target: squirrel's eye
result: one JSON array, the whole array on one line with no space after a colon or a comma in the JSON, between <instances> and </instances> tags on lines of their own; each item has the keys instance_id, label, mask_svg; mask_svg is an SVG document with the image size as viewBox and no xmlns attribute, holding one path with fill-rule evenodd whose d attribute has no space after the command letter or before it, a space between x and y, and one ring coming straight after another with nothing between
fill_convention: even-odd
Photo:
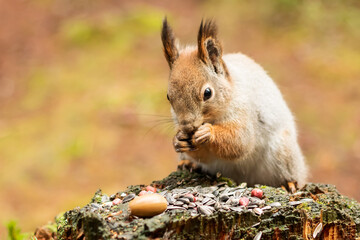
<instances>
[{"instance_id":1,"label":"squirrel's eye","mask_svg":"<svg viewBox=\"0 0 360 240\"><path fill-rule=\"evenodd\" d=\"M204 101L208 100L211 96L212 94L212 92L210 88L206 88L204 92L204 96L203 97Z\"/></svg>"},{"instance_id":2,"label":"squirrel's eye","mask_svg":"<svg viewBox=\"0 0 360 240\"><path fill-rule=\"evenodd\" d=\"M167 95L167 100L170 101L168 94Z\"/></svg>"}]
</instances>

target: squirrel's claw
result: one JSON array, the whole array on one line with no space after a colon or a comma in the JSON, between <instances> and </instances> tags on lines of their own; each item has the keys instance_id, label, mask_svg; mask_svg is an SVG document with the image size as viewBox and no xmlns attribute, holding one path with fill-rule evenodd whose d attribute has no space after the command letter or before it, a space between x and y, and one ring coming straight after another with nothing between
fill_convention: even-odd
<instances>
[{"instance_id":1,"label":"squirrel's claw","mask_svg":"<svg viewBox=\"0 0 360 240\"><path fill-rule=\"evenodd\" d=\"M175 149L176 152L187 152L194 151L196 150L188 140L185 140L179 139L179 134L178 134L174 137L173 141L173 145Z\"/></svg>"},{"instance_id":2,"label":"squirrel's claw","mask_svg":"<svg viewBox=\"0 0 360 240\"><path fill-rule=\"evenodd\" d=\"M211 133L208 132L198 137L195 137L195 141L197 144L201 144L209 140L211 136Z\"/></svg>"},{"instance_id":3,"label":"squirrel's claw","mask_svg":"<svg viewBox=\"0 0 360 240\"><path fill-rule=\"evenodd\" d=\"M212 135L212 129L211 124L207 123L205 124L200 126L196 132L195 133L193 137L196 144L201 144L206 142L209 141Z\"/></svg>"},{"instance_id":4,"label":"squirrel's claw","mask_svg":"<svg viewBox=\"0 0 360 240\"><path fill-rule=\"evenodd\" d=\"M178 164L177 168L179 169L177 170L184 170L186 169L190 171L190 172L194 171L199 172L201 171L201 167L198 163L197 165L196 163L189 160L181 160Z\"/></svg>"}]
</instances>

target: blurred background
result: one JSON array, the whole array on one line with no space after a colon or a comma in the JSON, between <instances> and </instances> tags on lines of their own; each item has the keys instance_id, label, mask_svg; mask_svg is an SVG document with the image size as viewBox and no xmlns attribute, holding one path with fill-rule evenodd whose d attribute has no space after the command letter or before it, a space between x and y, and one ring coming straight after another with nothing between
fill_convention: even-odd
<instances>
[{"instance_id":1,"label":"blurred background","mask_svg":"<svg viewBox=\"0 0 360 240\"><path fill-rule=\"evenodd\" d=\"M79 0L0 0L0 239L6 236L6 223L13 218L24 231L32 231L38 226L45 224L60 212L84 205L99 187L109 195L131 184L149 183L153 180L163 178L176 168L176 156L171 143L174 131L169 120L169 105L166 99L168 67L163 55L160 34L162 18L167 15L175 33L182 43L195 43L201 17L214 17L217 21L225 52L241 52L253 58L265 68L277 83L297 119L300 143L308 162L311 174L310 181L335 184L341 193L359 200L360 166L360 1L265 0L245 1L139 1L111 0L101 1Z\"/></svg>"}]
</instances>

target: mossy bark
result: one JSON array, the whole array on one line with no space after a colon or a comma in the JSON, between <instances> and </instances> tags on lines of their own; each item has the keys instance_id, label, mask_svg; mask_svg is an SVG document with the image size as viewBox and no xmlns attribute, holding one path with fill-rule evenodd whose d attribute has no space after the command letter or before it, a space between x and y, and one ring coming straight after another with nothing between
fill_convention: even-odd
<instances>
[{"instance_id":1,"label":"mossy bark","mask_svg":"<svg viewBox=\"0 0 360 240\"><path fill-rule=\"evenodd\" d=\"M137 218L130 215L127 203L111 207L104 211L93 210L96 206L101 203L104 196L99 190L95 195L91 202L83 208L77 208L67 212L57 219L58 230L57 239L151 239L155 238L172 239L253 239L261 230L262 234L261 239L313 239L314 228L321 222L323 227L316 239L355 239L360 237L360 204L338 193L334 186L330 185L310 183L302 189L302 193L295 195L289 194L280 188L276 188L265 186L260 186L264 192L266 203L281 202L281 207L272 209L259 216L248 210L240 212L216 212L210 216L192 216L186 211L169 211L151 218ZM224 181L230 186L235 184L229 179L223 178L214 178L185 170L171 173L166 179L152 182L153 186L164 189L182 188L192 186L211 186ZM313 201L293 206L289 205L289 201L294 201L304 197L315 199ZM139 193L144 186L139 185L130 187L123 193ZM118 197L124 192L118 192Z\"/></svg>"}]
</instances>

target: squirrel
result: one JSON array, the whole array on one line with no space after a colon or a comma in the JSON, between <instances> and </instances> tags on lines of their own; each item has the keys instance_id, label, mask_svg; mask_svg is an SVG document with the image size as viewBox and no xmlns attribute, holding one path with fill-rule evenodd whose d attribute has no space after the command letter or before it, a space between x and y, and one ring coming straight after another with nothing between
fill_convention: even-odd
<instances>
[{"instance_id":1,"label":"squirrel","mask_svg":"<svg viewBox=\"0 0 360 240\"><path fill-rule=\"evenodd\" d=\"M263 68L250 58L240 53L228 54L223 55L222 46L217 36L217 24L212 20L201 21L200 27L197 38L197 46L190 46L180 49L166 18L164 18L161 35L163 46L164 54L170 68L167 97L171 105L171 113L178 130L173 140L174 149L180 154L180 160L189 160L199 166L205 171L211 174L215 174L219 172L224 176L232 179L239 183L245 182L249 185L261 184L278 187L293 183L300 187L306 183L307 169L301 150L297 141L297 133L294 118L276 85Z\"/></svg>"}]
</instances>

